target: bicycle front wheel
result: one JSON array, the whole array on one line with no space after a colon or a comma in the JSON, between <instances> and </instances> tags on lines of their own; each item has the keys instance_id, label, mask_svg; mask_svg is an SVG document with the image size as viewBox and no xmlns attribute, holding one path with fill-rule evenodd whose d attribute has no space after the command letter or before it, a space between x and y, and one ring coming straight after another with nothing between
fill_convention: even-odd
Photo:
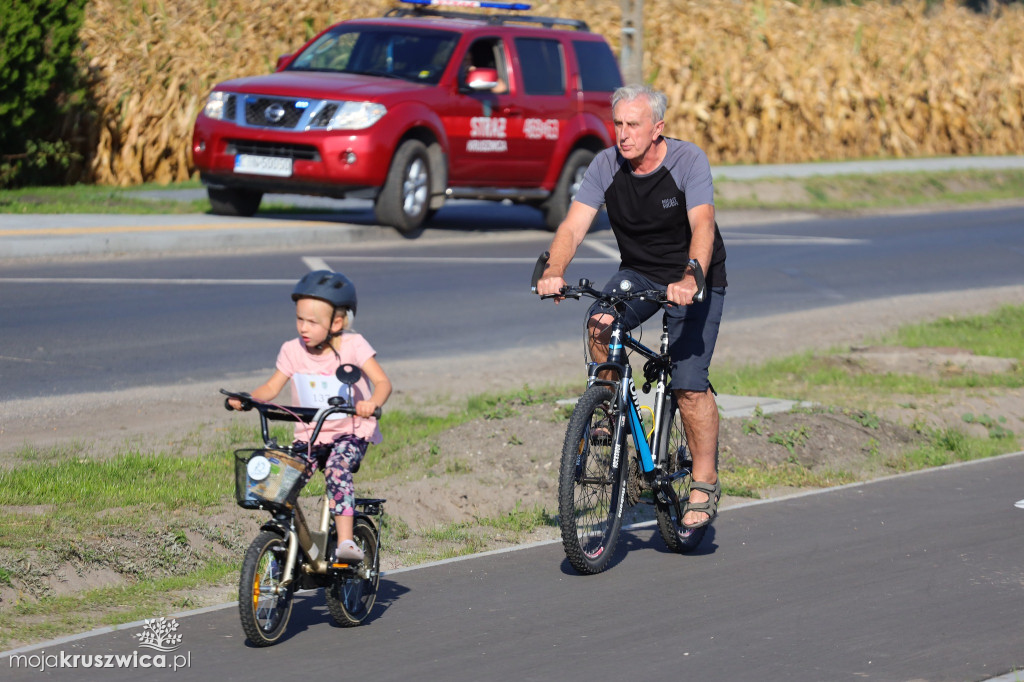
<instances>
[{"instance_id":1,"label":"bicycle front wheel","mask_svg":"<svg viewBox=\"0 0 1024 682\"><path fill-rule=\"evenodd\" d=\"M326 589L326 599L329 611L333 619L339 626L348 627L360 625L368 616L375 602L380 578L377 535L370 523L364 517L355 520L353 535L354 542L363 550L364 558L360 564L341 571L335 579Z\"/></svg>"},{"instance_id":2,"label":"bicycle front wheel","mask_svg":"<svg viewBox=\"0 0 1024 682\"><path fill-rule=\"evenodd\" d=\"M559 483L559 518L564 551L571 565L581 574L596 574L606 569L610 561L621 524L620 498L623 493L622 477L625 449L619 463L613 462L614 446L614 428L618 418L614 392L606 386L591 386L579 399L570 419L563 447Z\"/></svg>"},{"instance_id":3,"label":"bicycle front wheel","mask_svg":"<svg viewBox=\"0 0 1024 682\"><path fill-rule=\"evenodd\" d=\"M659 532L670 551L681 553L691 553L698 547L706 532L707 526L696 529L687 529L681 524L683 505L688 501L692 479L692 465L680 414L674 401L667 401L666 408L669 427L660 448L663 459L662 468L670 476L669 483L675 493L674 500L663 491L655 491L655 503Z\"/></svg>"},{"instance_id":4,"label":"bicycle front wheel","mask_svg":"<svg viewBox=\"0 0 1024 682\"><path fill-rule=\"evenodd\" d=\"M293 591L291 586L283 587L284 573L284 563L287 547L285 540L277 533L265 530L252 542L246 552L240 576L239 591L239 612L243 630L248 638L255 646L263 647L275 644L284 632L291 614Z\"/></svg>"}]
</instances>

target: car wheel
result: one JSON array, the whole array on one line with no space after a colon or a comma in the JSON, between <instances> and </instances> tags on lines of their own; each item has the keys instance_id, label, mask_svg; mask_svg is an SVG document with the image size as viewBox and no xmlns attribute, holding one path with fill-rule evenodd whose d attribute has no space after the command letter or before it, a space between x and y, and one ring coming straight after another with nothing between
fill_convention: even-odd
<instances>
[{"instance_id":1,"label":"car wheel","mask_svg":"<svg viewBox=\"0 0 1024 682\"><path fill-rule=\"evenodd\" d=\"M395 154L384 185L375 202L375 214L379 223L391 226L404 233L412 232L421 226L428 216L430 209L431 172L427 147L421 141L410 139L401 144Z\"/></svg>"},{"instance_id":2,"label":"car wheel","mask_svg":"<svg viewBox=\"0 0 1024 682\"><path fill-rule=\"evenodd\" d=\"M594 152L586 149L576 149L569 156L563 168L557 184L552 194L543 206L546 227L554 232L567 215L571 203L575 197L588 167L595 156Z\"/></svg>"},{"instance_id":3,"label":"car wheel","mask_svg":"<svg viewBox=\"0 0 1024 682\"><path fill-rule=\"evenodd\" d=\"M231 188L218 189L209 188L207 190L212 212L217 215L236 216L252 216L257 212L262 198L262 192Z\"/></svg>"}]
</instances>

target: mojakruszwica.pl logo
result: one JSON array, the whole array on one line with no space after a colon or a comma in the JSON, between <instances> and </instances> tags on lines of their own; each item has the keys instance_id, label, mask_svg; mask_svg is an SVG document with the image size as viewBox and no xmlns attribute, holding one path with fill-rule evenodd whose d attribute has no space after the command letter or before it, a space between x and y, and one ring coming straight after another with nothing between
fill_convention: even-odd
<instances>
[{"instance_id":1,"label":"mojakruszwica.pl logo","mask_svg":"<svg viewBox=\"0 0 1024 682\"><path fill-rule=\"evenodd\" d=\"M38 670L42 672L55 669L75 668L170 669L174 670L191 668L191 652L180 652L183 636L177 632L179 625L175 619L162 617L144 621L141 632L131 635L138 643L138 649L126 654L97 654L58 652L49 654L45 649L37 654L12 654L9 659L11 668Z\"/></svg>"}]
</instances>

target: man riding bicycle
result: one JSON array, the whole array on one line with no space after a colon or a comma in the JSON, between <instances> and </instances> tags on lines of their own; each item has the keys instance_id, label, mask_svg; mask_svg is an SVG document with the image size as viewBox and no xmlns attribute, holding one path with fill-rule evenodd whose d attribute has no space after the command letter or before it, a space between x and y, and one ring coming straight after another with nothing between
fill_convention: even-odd
<instances>
[{"instance_id":1,"label":"man riding bicycle","mask_svg":"<svg viewBox=\"0 0 1024 682\"><path fill-rule=\"evenodd\" d=\"M701 528L715 519L721 488L717 475L718 411L708 373L722 315L726 285L725 247L715 219L711 170L705 153L695 144L662 136L667 97L647 86L624 86L615 91L612 98L616 145L601 152L591 164L563 222L559 226L549 248L550 258L536 289L539 295L558 294L566 283L563 275L601 207L604 203L621 256L620 270L606 285L604 291L616 290L622 280L630 280L634 289L661 289L675 306L668 306L673 392L677 401L693 463L691 493L684 509L683 526L689 529ZM588 324L590 354L595 362L606 360L611 316L594 304ZM656 302L632 301L626 323L633 329L661 309ZM702 302L693 301L698 292L695 271L699 268L705 276L707 293Z\"/></svg>"}]
</instances>

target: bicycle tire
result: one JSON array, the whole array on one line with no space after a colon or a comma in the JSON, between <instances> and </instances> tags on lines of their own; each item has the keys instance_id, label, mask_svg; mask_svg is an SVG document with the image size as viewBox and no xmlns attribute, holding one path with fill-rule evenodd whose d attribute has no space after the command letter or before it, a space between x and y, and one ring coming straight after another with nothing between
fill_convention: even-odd
<instances>
[{"instance_id":1,"label":"bicycle tire","mask_svg":"<svg viewBox=\"0 0 1024 682\"><path fill-rule=\"evenodd\" d=\"M243 630L250 642L258 647L266 647L278 642L285 630L291 614L294 590L291 586L280 591L280 585L284 578L283 571L287 544L279 534L271 531L263 531L254 540L247 549L240 574L239 591L239 614Z\"/></svg>"},{"instance_id":2,"label":"bicycle tire","mask_svg":"<svg viewBox=\"0 0 1024 682\"><path fill-rule=\"evenodd\" d=\"M664 465L665 471L672 477L671 483L678 499L678 506L655 492L655 503L658 526L661 537L670 551L684 554L693 552L700 545L708 526L695 529L688 529L682 526L682 509L689 496L692 481L691 464L681 417L674 400L667 400L665 409L668 413L669 425L659 449L662 453L667 453L668 463Z\"/></svg>"},{"instance_id":3,"label":"bicycle tire","mask_svg":"<svg viewBox=\"0 0 1024 682\"><path fill-rule=\"evenodd\" d=\"M325 591L325 595L328 609L335 623L342 627L352 627L360 625L369 616L376 599L380 576L377 536L369 521L363 518L356 518L353 531L353 539L364 553L364 560L358 565L340 572Z\"/></svg>"},{"instance_id":4,"label":"bicycle tire","mask_svg":"<svg viewBox=\"0 0 1024 682\"><path fill-rule=\"evenodd\" d=\"M614 444L611 437L599 440L593 436L593 428L597 422L607 419L606 425L612 435L618 418L613 390L605 386L590 386L579 399L570 418L563 447L559 480L559 521L564 551L571 565L581 574L597 574L609 567L622 520L623 473L626 467L625 446L621 450L619 468L613 469Z\"/></svg>"}]
</instances>

